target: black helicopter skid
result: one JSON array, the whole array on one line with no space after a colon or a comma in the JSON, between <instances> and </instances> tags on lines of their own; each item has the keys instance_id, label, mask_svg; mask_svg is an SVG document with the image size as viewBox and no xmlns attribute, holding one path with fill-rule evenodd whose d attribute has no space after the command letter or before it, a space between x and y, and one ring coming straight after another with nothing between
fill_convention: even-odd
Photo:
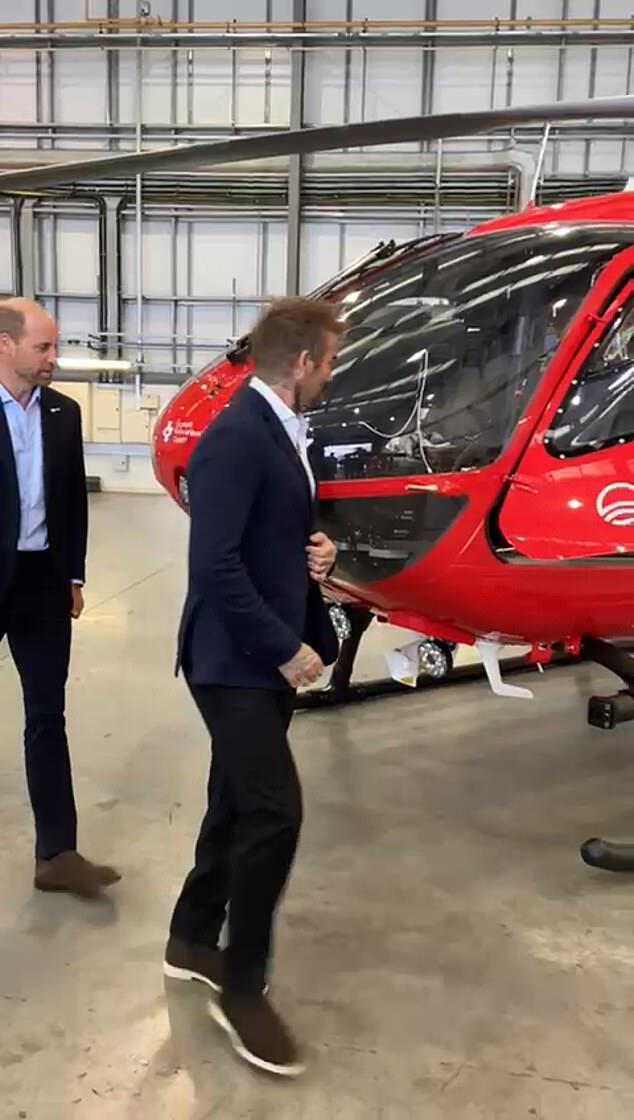
<instances>
[{"instance_id":1,"label":"black helicopter skid","mask_svg":"<svg viewBox=\"0 0 634 1120\"><path fill-rule=\"evenodd\" d=\"M584 658L610 670L624 682L626 688L612 695L591 697L588 708L588 724L603 730L611 730L620 724L634 720L634 658L629 651L600 639L588 638L582 642L582 654Z\"/></svg>"},{"instance_id":2,"label":"black helicopter skid","mask_svg":"<svg viewBox=\"0 0 634 1120\"><path fill-rule=\"evenodd\" d=\"M295 711L326 708L356 703L369 699L385 697L412 692L410 687L399 683L390 678L381 678L372 680L338 685L330 684L323 688L308 690L297 695L295 702Z\"/></svg>"},{"instance_id":3,"label":"black helicopter skid","mask_svg":"<svg viewBox=\"0 0 634 1120\"><path fill-rule=\"evenodd\" d=\"M634 843L618 843L595 837L588 840L581 846L580 852L583 862L594 868L619 873L634 873Z\"/></svg>"}]
</instances>

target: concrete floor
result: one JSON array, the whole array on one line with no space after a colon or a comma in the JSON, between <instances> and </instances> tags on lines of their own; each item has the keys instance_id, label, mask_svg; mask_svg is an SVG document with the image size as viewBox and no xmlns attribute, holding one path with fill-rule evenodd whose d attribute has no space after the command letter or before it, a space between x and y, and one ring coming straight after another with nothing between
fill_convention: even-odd
<instances>
[{"instance_id":1,"label":"concrete floor","mask_svg":"<svg viewBox=\"0 0 634 1120\"><path fill-rule=\"evenodd\" d=\"M120 865L125 877L108 904L34 895L31 886L31 822L26 802L20 749L21 709L12 665L0 660L2 858L0 862L0 1115L3 1120L336 1120L484 1120L531 1117L553 1120L631 1120L634 1110L634 948L632 880L589 872L578 860L578 843L594 832L634 833L631 728L607 736L584 726L586 695L608 679L586 667L534 677L538 698L533 707L498 701L480 684L368 703L358 708L297 716L293 738L305 788L306 824L297 866L279 922L275 999L311 1049L311 1066L303 1081L288 1085L262 1079L237 1062L207 1016L205 992L162 982L161 963L168 917L190 857L201 811L209 755L204 733L182 683L171 676L174 637L184 584L186 520L166 499L98 496L92 501L92 544L86 615L76 628L69 709L83 851ZM381 637L367 638L375 659Z\"/></svg>"}]
</instances>

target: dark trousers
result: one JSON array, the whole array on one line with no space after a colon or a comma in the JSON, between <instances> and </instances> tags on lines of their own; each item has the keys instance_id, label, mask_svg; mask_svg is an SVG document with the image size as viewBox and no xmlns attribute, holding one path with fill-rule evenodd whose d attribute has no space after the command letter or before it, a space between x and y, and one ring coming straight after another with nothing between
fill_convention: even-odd
<instances>
[{"instance_id":1,"label":"dark trousers","mask_svg":"<svg viewBox=\"0 0 634 1120\"><path fill-rule=\"evenodd\" d=\"M72 784L70 760L65 728L65 691L71 648L70 586L58 573L48 552L18 553L15 574L0 607L0 639L6 635L11 653L22 684L25 714L24 748L27 783L35 820L36 838L36 859L49 859L64 851L76 849L77 820Z\"/></svg>"},{"instance_id":2,"label":"dark trousers","mask_svg":"<svg viewBox=\"0 0 634 1120\"><path fill-rule=\"evenodd\" d=\"M287 738L295 694L253 689L189 686L195 701L213 740L213 752L208 788L208 807L196 845L195 864L186 881L172 917L171 934L189 944L216 948L229 904L229 938L225 987L228 991L257 994L264 986L271 951L273 916L294 860L302 819L301 787Z\"/></svg>"}]
</instances>

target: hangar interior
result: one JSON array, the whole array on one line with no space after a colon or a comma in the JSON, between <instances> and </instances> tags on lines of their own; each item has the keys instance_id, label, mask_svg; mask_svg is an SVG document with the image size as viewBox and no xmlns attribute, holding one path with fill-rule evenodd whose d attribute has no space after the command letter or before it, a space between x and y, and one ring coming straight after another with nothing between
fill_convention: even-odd
<instances>
[{"instance_id":1,"label":"hangar interior","mask_svg":"<svg viewBox=\"0 0 634 1120\"><path fill-rule=\"evenodd\" d=\"M578 844L594 831L631 834L631 773L625 729L608 743L583 722L586 696L606 685L605 675L586 666L554 669L536 681L534 707L509 708L480 681L298 716L292 736L305 788L307 821L300 858L279 922L279 998L314 1048L310 1075L292 1087L263 1082L237 1066L208 1021L203 994L163 985L160 968L169 912L195 842L209 764L204 732L171 665L184 586L188 520L163 493L152 471L152 435L158 415L180 386L244 335L271 296L308 292L379 243L469 228L534 203L547 204L626 190L634 171L631 121L515 125L485 137L402 144L93 180L0 198L0 295L36 298L59 322L62 366L56 386L81 406L91 515L87 611L75 631L68 714L83 845L118 863L125 876L108 904L91 907L68 899L34 897L31 888L31 831L20 748L22 716L19 688L5 645L0 645L3 861L0 1093L6 1120L280 1118L350 1119L631 1118L634 1099L630 1054L632 988L631 881L594 875L578 861ZM0 171L309 126L630 94L634 81L634 20L623 0L500 0L494 11L480 0L394 0L389 9L375 0L26 0L0 0ZM360 679L378 676L399 633L383 626L364 637L356 672ZM470 649L459 648L458 665L475 660Z\"/></svg>"}]
</instances>

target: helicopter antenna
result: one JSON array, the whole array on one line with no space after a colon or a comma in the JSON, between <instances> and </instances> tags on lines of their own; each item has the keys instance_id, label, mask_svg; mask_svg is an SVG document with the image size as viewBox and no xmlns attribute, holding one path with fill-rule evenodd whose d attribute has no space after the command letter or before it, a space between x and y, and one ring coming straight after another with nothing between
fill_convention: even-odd
<instances>
[{"instance_id":1,"label":"helicopter antenna","mask_svg":"<svg viewBox=\"0 0 634 1120\"><path fill-rule=\"evenodd\" d=\"M530 195L529 205L534 206L536 202L537 193L542 177L547 147L551 129L551 125L549 121L545 126L541 144L536 168Z\"/></svg>"}]
</instances>

